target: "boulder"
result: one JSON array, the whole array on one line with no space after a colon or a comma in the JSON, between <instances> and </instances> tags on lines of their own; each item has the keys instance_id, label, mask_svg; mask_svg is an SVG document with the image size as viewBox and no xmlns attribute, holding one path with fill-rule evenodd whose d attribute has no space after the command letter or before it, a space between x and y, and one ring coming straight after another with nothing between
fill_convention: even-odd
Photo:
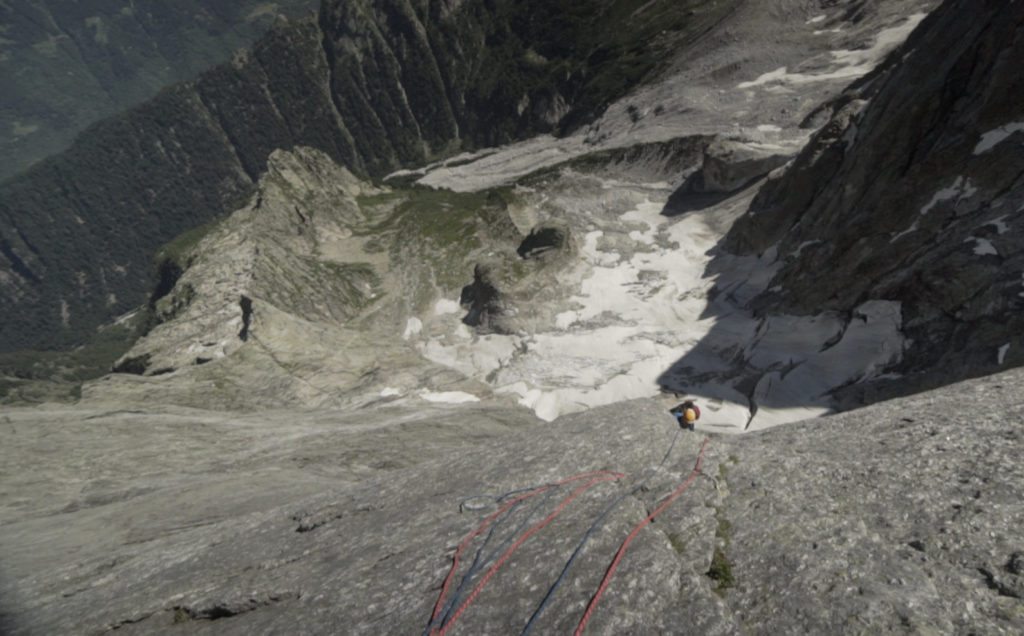
<instances>
[{"instance_id":1,"label":"boulder","mask_svg":"<svg viewBox=\"0 0 1024 636\"><path fill-rule=\"evenodd\" d=\"M710 143L704 152L702 169L692 178L690 188L693 193L730 193L738 190L789 161L791 153L781 146L718 137Z\"/></svg>"}]
</instances>

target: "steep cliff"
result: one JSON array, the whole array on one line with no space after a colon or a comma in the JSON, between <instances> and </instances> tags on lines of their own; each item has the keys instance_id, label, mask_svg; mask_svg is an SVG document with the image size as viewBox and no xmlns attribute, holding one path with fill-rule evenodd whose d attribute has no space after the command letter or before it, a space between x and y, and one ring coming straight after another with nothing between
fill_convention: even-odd
<instances>
[{"instance_id":1,"label":"steep cliff","mask_svg":"<svg viewBox=\"0 0 1024 636\"><path fill-rule=\"evenodd\" d=\"M829 106L835 114L790 167L770 180L728 237L727 248L748 255L777 247L779 271L755 304L761 312L816 313L826 309L848 312L871 298L902 303L902 330L912 340L896 373L925 375L908 380L904 390L970 376L1024 362L1024 277L1024 83L1017 64L1024 56L1024 5L1008 1L969 2L949 0L930 16L885 66L855 85Z\"/></svg>"},{"instance_id":2,"label":"steep cliff","mask_svg":"<svg viewBox=\"0 0 1024 636\"><path fill-rule=\"evenodd\" d=\"M272 150L304 145L319 149L359 174L378 175L399 166L450 153L456 148L500 143L531 133L550 131L587 119L652 71L670 50L675 56L739 2L686 2L621 0L615 3L469 2L395 0L387 2L325 2L318 18L276 28L248 53L190 83L176 86L129 113L93 126L67 151L0 185L0 300L15 309L0 327L0 350L59 345L78 341L97 324L140 303L150 282L148 258L160 244L231 209L250 193Z\"/></svg>"}]
</instances>

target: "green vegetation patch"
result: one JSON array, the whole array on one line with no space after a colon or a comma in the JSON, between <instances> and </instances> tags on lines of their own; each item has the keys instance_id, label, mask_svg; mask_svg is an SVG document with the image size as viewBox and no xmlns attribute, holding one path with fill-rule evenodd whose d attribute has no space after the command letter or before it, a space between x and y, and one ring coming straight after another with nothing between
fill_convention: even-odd
<instances>
[{"instance_id":1,"label":"green vegetation patch","mask_svg":"<svg viewBox=\"0 0 1024 636\"><path fill-rule=\"evenodd\" d=\"M109 373L115 361L127 352L137 340L145 322L145 312L140 310L135 316L121 323L103 327L85 344L69 351L46 351L24 350L0 354L0 404L25 404L52 401L75 401L81 397L81 384Z\"/></svg>"},{"instance_id":2,"label":"green vegetation patch","mask_svg":"<svg viewBox=\"0 0 1024 636\"><path fill-rule=\"evenodd\" d=\"M735 579L732 570L731 565L722 548L716 547L713 554L711 565L707 573L707 575L717 583L715 591L721 595L724 595L725 590L735 586Z\"/></svg>"},{"instance_id":3,"label":"green vegetation patch","mask_svg":"<svg viewBox=\"0 0 1024 636\"><path fill-rule=\"evenodd\" d=\"M483 249L505 244L513 250L520 238L506 210L513 197L511 187L480 192L460 193L447 190L414 187L358 198L360 206L390 206L391 214L380 223L366 228L358 233L371 238L367 249L388 249L392 262L415 274L420 279L417 285L425 298L434 295L427 288L439 287L447 291L459 290L472 281L475 258Z\"/></svg>"},{"instance_id":4,"label":"green vegetation patch","mask_svg":"<svg viewBox=\"0 0 1024 636\"><path fill-rule=\"evenodd\" d=\"M667 537L671 545L675 552L681 555L684 554L687 546L685 539L679 533L668 533Z\"/></svg>"},{"instance_id":5,"label":"green vegetation patch","mask_svg":"<svg viewBox=\"0 0 1024 636\"><path fill-rule=\"evenodd\" d=\"M164 261L171 261L184 270L188 267L193 249L220 224L220 220L215 220L184 232L165 244L155 253L154 260L158 263Z\"/></svg>"},{"instance_id":6,"label":"green vegetation patch","mask_svg":"<svg viewBox=\"0 0 1024 636\"><path fill-rule=\"evenodd\" d=\"M717 522L715 536L716 545L714 549L711 563L706 575L715 582L715 592L721 596L725 594L726 590L735 587L736 581L727 553L731 543L732 525L720 507L716 509L715 517ZM723 461L718 464L719 479L724 483L728 476L728 463ZM729 458L729 463L738 464L738 458L732 454Z\"/></svg>"},{"instance_id":7,"label":"green vegetation patch","mask_svg":"<svg viewBox=\"0 0 1024 636\"><path fill-rule=\"evenodd\" d=\"M317 268L326 279L331 288L339 291L345 299L346 305L354 314L370 306L383 296L381 279L373 266L367 263L346 263L324 262L317 262Z\"/></svg>"},{"instance_id":8,"label":"green vegetation patch","mask_svg":"<svg viewBox=\"0 0 1024 636\"><path fill-rule=\"evenodd\" d=\"M366 249L388 251L392 269L401 272L402 293L411 308L422 309L435 300L439 292L447 297L459 296L465 286L473 283L475 265L494 260L496 253L506 252L510 262L517 260L514 251L522 239L508 212L509 206L515 202L514 190L508 187L468 193L414 186L394 189L388 192L359 198L358 202L364 209L366 218L384 218L379 223L363 228L356 233L368 237Z\"/></svg>"}]
</instances>

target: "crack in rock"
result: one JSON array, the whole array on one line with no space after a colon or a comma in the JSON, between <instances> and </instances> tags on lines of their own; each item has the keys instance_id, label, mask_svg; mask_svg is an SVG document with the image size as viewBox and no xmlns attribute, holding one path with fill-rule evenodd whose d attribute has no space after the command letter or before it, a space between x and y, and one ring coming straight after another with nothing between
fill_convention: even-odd
<instances>
[{"instance_id":1,"label":"crack in rock","mask_svg":"<svg viewBox=\"0 0 1024 636\"><path fill-rule=\"evenodd\" d=\"M217 620L236 616L278 603L301 598L301 592L295 591L286 591L261 595L255 595L245 599L230 601L220 601L209 603L199 603L192 605L180 605L172 608L175 624L191 620Z\"/></svg>"}]
</instances>

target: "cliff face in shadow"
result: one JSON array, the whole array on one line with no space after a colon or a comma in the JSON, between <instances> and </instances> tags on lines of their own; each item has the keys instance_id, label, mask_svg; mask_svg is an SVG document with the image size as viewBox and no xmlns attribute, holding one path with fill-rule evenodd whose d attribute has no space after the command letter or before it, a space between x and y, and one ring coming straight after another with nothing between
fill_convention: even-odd
<instances>
[{"instance_id":1,"label":"cliff face in shadow","mask_svg":"<svg viewBox=\"0 0 1024 636\"><path fill-rule=\"evenodd\" d=\"M115 0L11 0L0 5L0 93L5 96L0 108L0 179L12 175L40 159L65 149L79 132L90 124L146 100L171 83L193 78L213 65L227 60L235 50L251 45L281 16L296 18L316 11L317 0L243 0L229 3L200 0L159 1L139 0L128 3Z\"/></svg>"},{"instance_id":2,"label":"cliff face in shadow","mask_svg":"<svg viewBox=\"0 0 1024 636\"><path fill-rule=\"evenodd\" d=\"M1024 7L1018 3L949 1L935 11L881 69L852 87L831 105L835 114L785 173L770 179L728 237L726 248L739 254L762 254L777 246L779 271L752 305L761 313L813 314L823 311L850 312L870 299L901 302L903 334L911 341L896 372L909 375L927 369L929 374L910 383L934 385L1024 362L1024 287L1024 228L1021 224L1024 196L1024 83L1016 64L1024 57Z\"/></svg>"},{"instance_id":3,"label":"cliff face in shadow","mask_svg":"<svg viewBox=\"0 0 1024 636\"><path fill-rule=\"evenodd\" d=\"M325 2L318 18L275 28L249 52L189 83L175 86L126 114L93 126L67 151L0 185L0 303L11 308L0 327L0 351L77 343L98 324L141 303L151 282L150 256L162 243L235 207L250 193L272 150L303 145L322 150L357 173L376 177L394 168L450 153L459 148L501 143L533 133L563 130L587 119L655 69L660 59L703 34L737 3L696 0L681 4L669 0L567 3L526 2L458 3L439 0L390 0L386 2Z\"/></svg>"}]
</instances>

